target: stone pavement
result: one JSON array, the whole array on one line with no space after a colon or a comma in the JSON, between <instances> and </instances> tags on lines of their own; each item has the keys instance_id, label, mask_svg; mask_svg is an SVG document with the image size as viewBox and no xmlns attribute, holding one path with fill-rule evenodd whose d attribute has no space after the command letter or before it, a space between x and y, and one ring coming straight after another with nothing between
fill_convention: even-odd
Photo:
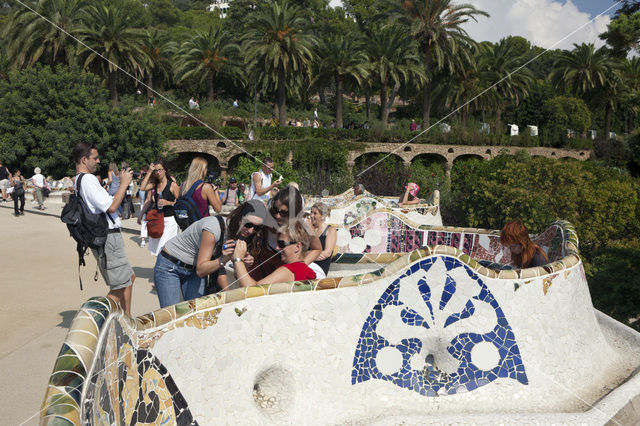
<instances>
[{"instance_id":1,"label":"stone pavement","mask_svg":"<svg viewBox=\"0 0 640 426\"><path fill-rule=\"evenodd\" d=\"M3 392L0 408L3 424L11 425L24 423L34 425L38 423L38 413L53 366L76 310L90 297L106 294L108 289L101 277L95 283L96 262L91 254L85 258L87 265L80 270L85 291L79 291L78 260L74 242L69 236L66 228L59 218L62 207L61 197L49 197L45 203L48 208L44 211L34 210L28 193L24 216L13 217L13 202L0 203L0 298L0 378L0 388ZM132 314L136 316L155 310L160 306L150 284L155 261L146 248L139 248L139 227L134 219L124 220L124 237L127 254L137 276L133 289Z\"/></svg>"}]
</instances>

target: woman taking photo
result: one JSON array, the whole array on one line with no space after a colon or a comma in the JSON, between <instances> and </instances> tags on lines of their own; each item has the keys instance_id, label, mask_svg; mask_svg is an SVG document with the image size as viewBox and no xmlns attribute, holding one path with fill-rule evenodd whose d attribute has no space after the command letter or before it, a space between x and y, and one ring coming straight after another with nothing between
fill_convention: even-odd
<instances>
[{"instance_id":1,"label":"woman taking photo","mask_svg":"<svg viewBox=\"0 0 640 426\"><path fill-rule=\"evenodd\" d=\"M324 223L330 212L330 208L325 204L320 202L314 204L311 209L310 220L315 234L319 239L322 246L322 250L319 256L316 258L315 262L327 276L330 268L332 254L337 240L337 231L333 226Z\"/></svg>"},{"instance_id":2,"label":"woman taking photo","mask_svg":"<svg viewBox=\"0 0 640 426\"><path fill-rule=\"evenodd\" d=\"M164 229L161 238L149 238L148 249L152 255L157 256L166 242L177 235L179 229L174 217L174 211L173 207L179 195L179 188L175 181L169 175L164 159L159 159L149 165L149 172L145 177L141 184L140 191L152 191L151 199L146 201L146 205L143 209L145 213L150 209L158 209L164 215Z\"/></svg>"},{"instance_id":3,"label":"woman taking photo","mask_svg":"<svg viewBox=\"0 0 640 426\"><path fill-rule=\"evenodd\" d=\"M277 245L282 263L275 271L258 281L254 280L249 274L243 260L247 252L247 245L245 241L237 240L233 254L234 273L243 288L257 285L315 279L317 274L304 262L312 237L313 239L313 232L305 221L300 219L293 219L280 228L277 238Z\"/></svg>"},{"instance_id":4,"label":"woman taking photo","mask_svg":"<svg viewBox=\"0 0 640 426\"><path fill-rule=\"evenodd\" d=\"M512 263L516 267L520 269L541 266L548 263L548 257L542 248L533 242L529 236L528 230L520 220L514 220L507 223L502 230L500 236L500 241L502 245L510 250Z\"/></svg>"},{"instance_id":5,"label":"woman taking photo","mask_svg":"<svg viewBox=\"0 0 640 426\"><path fill-rule=\"evenodd\" d=\"M256 200L252 200L236 208L230 216L226 234L234 238L227 241L228 246L225 250L219 242L223 240L219 216L210 216L195 222L179 235L167 242L157 259L154 271L154 279L161 308L178 303L182 300L188 300L203 296L205 291L205 277L219 270L231 257L235 240L242 241L250 240L257 230L261 227L267 216L267 210L263 203ZM242 256L243 264L252 265L254 259L248 255ZM217 244L220 250L214 250Z\"/></svg>"},{"instance_id":6,"label":"woman taking photo","mask_svg":"<svg viewBox=\"0 0 640 426\"><path fill-rule=\"evenodd\" d=\"M298 190L292 186L288 186L278 192L275 197L271 199L268 211L277 224L277 227L264 227L249 247L249 251L255 259L255 267L249 273L254 280L258 281L272 273L283 264L277 245L278 235L278 229L302 214L303 210L303 202L302 197ZM313 235L311 239L310 246L304 257L304 262L308 265L315 261L322 249L319 238Z\"/></svg>"},{"instance_id":7,"label":"woman taking photo","mask_svg":"<svg viewBox=\"0 0 640 426\"><path fill-rule=\"evenodd\" d=\"M192 161L188 171L187 178L180 188L180 196L187 194L192 187L196 185L191 197L196 204L200 213L201 218L209 216L209 206L213 207L215 213L220 213L222 209L222 204L217 189L210 184L203 181L208 172L208 163L203 157L195 157Z\"/></svg>"}]
</instances>

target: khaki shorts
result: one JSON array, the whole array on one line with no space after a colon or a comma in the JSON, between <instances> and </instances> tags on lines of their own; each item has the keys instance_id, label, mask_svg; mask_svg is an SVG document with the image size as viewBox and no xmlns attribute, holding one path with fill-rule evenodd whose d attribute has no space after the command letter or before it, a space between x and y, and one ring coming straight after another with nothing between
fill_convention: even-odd
<instances>
[{"instance_id":1,"label":"khaki shorts","mask_svg":"<svg viewBox=\"0 0 640 426\"><path fill-rule=\"evenodd\" d=\"M132 285L131 278L134 272L126 256L123 238L121 233L109 233L104 248L100 250L91 249L96 259L97 259L99 268L103 278L111 290L118 290Z\"/></svg>"},{"instance_id":2,"label":"khaki shorts","mask_svg":"<svg viewBox=\"0 0 640 426\"><path fill-rule=\"evenodd\" d=\"M7 179L2 179L4 180L0 180L0 190L4 190L8 189L9 185L9 180Z\"/></svg>"}]
</instances>

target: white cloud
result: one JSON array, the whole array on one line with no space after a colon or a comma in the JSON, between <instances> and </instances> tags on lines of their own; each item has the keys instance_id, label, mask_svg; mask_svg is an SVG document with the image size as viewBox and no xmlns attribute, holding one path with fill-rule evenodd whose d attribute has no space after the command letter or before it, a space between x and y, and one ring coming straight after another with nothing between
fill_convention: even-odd
<instances>
[{"instance_id":1,"label":"white cloud","mask_svg":"<svg viewBox=\"0 0 640 426\"><path fill-rule=\"evenodd\" d=\"M478 17L478 22L470 22L463 27L475 41L489 41L493 42L510 35L523 36L537 46L547 48L571 49L574 43L588 43L595 42L597 47L601 46L605 43L598 38L599 34L605 31L612 18L607 15L600 16L591 22L591 16L587 13L581 12L571 0L564 2L550 0L466 0L465 3L472 4L477 8L490 14L490 18Z\"/></svg>"}]
</instances>

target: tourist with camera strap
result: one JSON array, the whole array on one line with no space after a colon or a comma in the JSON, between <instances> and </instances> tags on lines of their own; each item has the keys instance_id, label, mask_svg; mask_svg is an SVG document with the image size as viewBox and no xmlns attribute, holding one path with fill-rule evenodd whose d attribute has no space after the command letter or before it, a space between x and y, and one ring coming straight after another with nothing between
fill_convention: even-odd
<instances>
[{"instance_id":1,"label":"tourist with camera strap","mask_svg":"<svg viewBox=\"0 0 640 426\"><path fill-rule=\"evenodd\" d=\"M179 195L179 188L174 178L169 175L164 159L159 159L149 165L149 172L145 177L141 184L140 191L154 191L151 199L147 201L147 209L145 209L149 241L147 246L150 252L155 256L161 251L165 243L178 234L178 225L174 217L174 205Z\"/></svg>"}]
</instances>

